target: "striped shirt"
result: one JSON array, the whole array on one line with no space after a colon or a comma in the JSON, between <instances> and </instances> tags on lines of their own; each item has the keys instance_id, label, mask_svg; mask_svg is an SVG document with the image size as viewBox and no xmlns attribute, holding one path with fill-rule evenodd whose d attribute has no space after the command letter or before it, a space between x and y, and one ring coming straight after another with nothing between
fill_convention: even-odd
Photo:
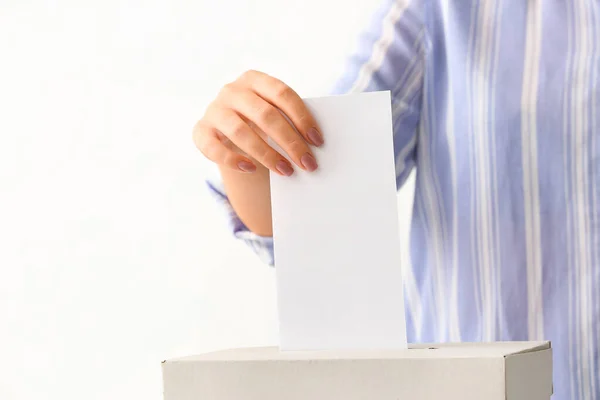
<instances>
[{"instance_id":1,"label":"striped shirt","mask_svg":"<svg viewBox=\"0 0 600 400\"><path fill-rule=\"evenodd\" d=\"M405 284L408 338L413 342L531 340L551 339L554 350L554 400L600 399L600 137L600 2L596 0L386 0L363 37L333 93L392 90L397 181L399 188L415 166L417 174L411 236L411 266L406 269ZM218 182L211 186L230 211L235 234L249 244L269 263L273 262L271 239L258 237L249 232L232 211Z\"/></svg>"}]
</instances>

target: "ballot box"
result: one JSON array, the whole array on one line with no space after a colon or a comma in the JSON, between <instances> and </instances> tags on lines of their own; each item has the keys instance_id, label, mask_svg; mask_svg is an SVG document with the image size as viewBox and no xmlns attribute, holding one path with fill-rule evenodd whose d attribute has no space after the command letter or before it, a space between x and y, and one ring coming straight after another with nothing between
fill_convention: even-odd
<instances>
[{"instance_id":1,"label":"ballot box","mask_svg":"<svg viewBox=\"0 0 600 400\"><path fill-rule=\"evenodd\" d=\"M164 400L549 400L552 393L552 350L549 342L499 342L495 343L467 343L410 345L408 350L378 351L369 350L281 351L275 347L240 348L163 361Z\"/></svg>"}]
</instances>

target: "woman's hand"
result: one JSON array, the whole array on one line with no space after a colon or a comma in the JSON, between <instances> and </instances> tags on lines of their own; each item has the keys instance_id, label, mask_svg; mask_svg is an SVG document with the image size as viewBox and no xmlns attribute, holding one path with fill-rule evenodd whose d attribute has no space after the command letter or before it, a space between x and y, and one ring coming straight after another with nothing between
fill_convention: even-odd
<instances>
[{"instance_id":1,"label":"woman's hand","mask_svg":"<svg viewBox=\"0 0 600 400\"><path fill-rule=\"evenodd\" d=\"M235 81L224 86L216 98L208 107L204 116L194 127L194 141L203 154L221 167L225 166L234 170L250 173L255 172L261 165L278 174L288 176L294 172L294 167L290 162L267 143L269 137L285 151L296 166L308 171L314 171L318 165L309 145L318 146L323 145L323 138L314 119L297 93L281 81L266 74L255 71L247 71Z\"/></svg>"}]
</instances>

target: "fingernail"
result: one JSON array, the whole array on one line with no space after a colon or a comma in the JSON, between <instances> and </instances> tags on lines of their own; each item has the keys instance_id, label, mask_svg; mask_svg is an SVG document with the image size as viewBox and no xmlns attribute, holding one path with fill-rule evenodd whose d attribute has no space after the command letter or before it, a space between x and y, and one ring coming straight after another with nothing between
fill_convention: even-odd
<instances>
[{"instance_id":1,"label":"fingernail","mask_svg":"<svg viewBox=\"0 0 600 400\"><path fill-rule=\"evenodd\" d=\"M307 153L301 157L301 163L305 169L311 172L317 169L318 165L315 159L311 154Z\"/></svg>"},{"instance_id":2,"label":"fingernail","mask_svg":"<svg viewBox=\"0 0 600 400\"><path fill-rule=\"evenodd\" d=\"M256 171L256 166L252 163L247 161L243 161L238 162L238 167L241 171L251 173Z\"/></svg>"},{"instance_id":3,"label":"fingernail","mask_svg":"<svg viewBox=\"0 0 600 400\"><path fill-rule=\"evenodd\" d=\"M282 174L286 176L288 176L292 175L294 171L292 167L286 162L282 160L281 160L276 163L276 169Z\"/></svg>"},{"instance_id":4,"label":"fingernail","mask_svg":"<svg viewBox=\"0 0 600 400\"><path fill-rule=\"evenodd\" d=\"M313 143L313 144L317 146L321 146L324 142L322 135L320 134L316 128L310 128L307 134L309 138Z\"/></svg>"}]
</instances>

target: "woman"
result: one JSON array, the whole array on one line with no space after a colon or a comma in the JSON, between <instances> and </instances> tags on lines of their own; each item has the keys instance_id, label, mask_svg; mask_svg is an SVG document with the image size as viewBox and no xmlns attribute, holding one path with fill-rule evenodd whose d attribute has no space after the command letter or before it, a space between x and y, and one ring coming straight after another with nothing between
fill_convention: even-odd
<instances>
[{"instance_id":1,"label":"woman","mask_svg":"<svg viewBox=\"0 0 600 400\"><path fill-rule=\"evenodd\" d=\"M412 266L406 283L417 290L407 290L407 321L409 341L439 341L552 340L554 349L554 387L556 400L600 399L600 145L600 83L600 3L586 0L547 1L525 0L390 0L378 12L334 93L381 90L392 90L394 118L394 136L399 188L414 166L418 169L411 237ZM297 168L313 171L319 167L311 149L327 140L295 92L278 79L251 70L224 87L195 128L195 141L202 153L220 166L222 184L211 184L231 210L236 234L253 246L267 262L273 263L268 170L287 177ZM269 136L291 155L292 165L266 143ZM276 109L283 110L293 125L286 121Z\"/></svg>"}]
</instances>

